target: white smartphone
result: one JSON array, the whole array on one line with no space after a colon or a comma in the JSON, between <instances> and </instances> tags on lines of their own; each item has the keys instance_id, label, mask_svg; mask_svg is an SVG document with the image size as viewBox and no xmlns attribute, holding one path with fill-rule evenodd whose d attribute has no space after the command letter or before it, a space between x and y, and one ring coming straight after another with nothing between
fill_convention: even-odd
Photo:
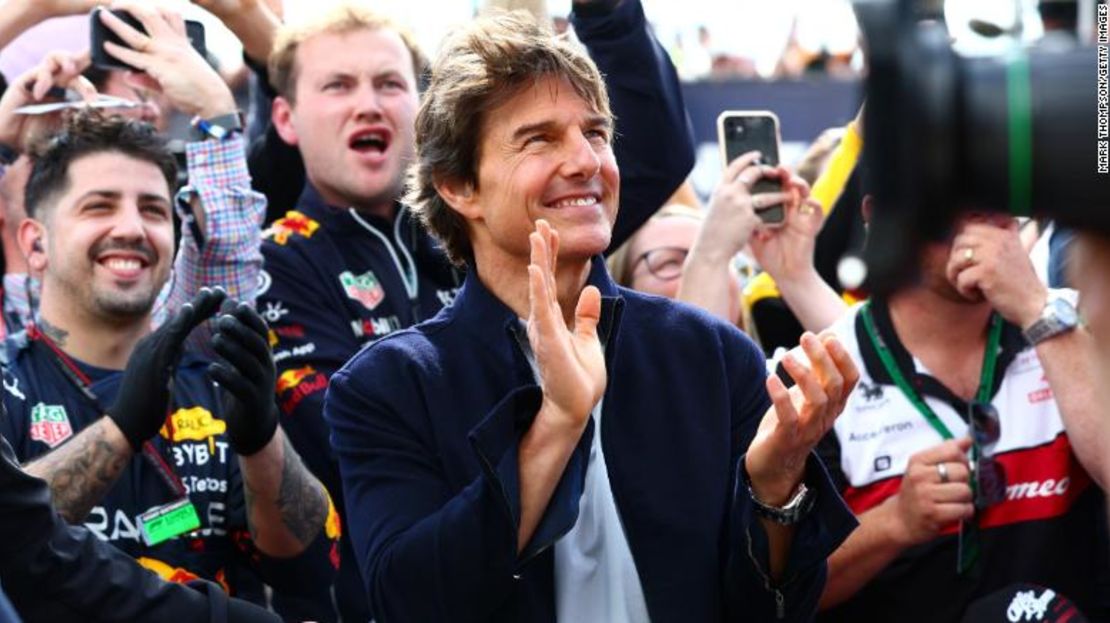
<instances>
[{"instance_id":1,"label":"white smartphone","mask_svg":"<svg viewBox=\"0 0 1110 623\"><path fill-rule=\"evenodd\" d=\"M718 116L717 123L719 141L723 162L726 167L736 158L745 153L756 150L761 153L761 163L777 167L779 163L779 149L780 141L779 120L773 112L764 110L753 111L724 111ZM764 223L770 226L781 226L785 219L785 207L780 203L757 210L757 214ZM781 181L762 178L753 183L752 194L782 191Z\"/></svg>"}]
</instances>

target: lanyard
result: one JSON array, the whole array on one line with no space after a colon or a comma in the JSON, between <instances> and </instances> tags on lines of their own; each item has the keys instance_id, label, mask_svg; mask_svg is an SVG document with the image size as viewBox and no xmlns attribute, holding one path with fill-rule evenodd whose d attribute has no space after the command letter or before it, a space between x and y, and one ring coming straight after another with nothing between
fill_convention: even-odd
<instances>
[{"instance_id":1,"label":"lanyard","mask_svg":"<svg viewBox=\"0 0 1110 623\"><path fill-rule=\"evenodd\" d=\"M884 366L894 382L926 420L946 441L955 437L940 418L928 405L908 381L899 368L890 350L878 334L871 312L871 302L867 301L860 310L864 327ZM989 403L993 386L1002 326L1001 317L996 313L992 313L989 334L983 359L980 380L975 400Z\"/></svg>"},{"instance_id":2,"label":"lanyard","mask_svg":"<svg viewBox=\"0 0 1110 623\"><path fill-rule=\"evenodd\" d=\"M90 403L94 405L99 413L104 413L99 400L90 387L91 381L59 347L33 323L28 323L27 334L33 344L40 343L46 346L54 362L71 383ZM142 455L155 470L166 485L178 499L188 497L188 492L183 483L152 443L148 440L143 443ZM173 381L171 376L171 388Z\"/></svg>"}]
</instances>

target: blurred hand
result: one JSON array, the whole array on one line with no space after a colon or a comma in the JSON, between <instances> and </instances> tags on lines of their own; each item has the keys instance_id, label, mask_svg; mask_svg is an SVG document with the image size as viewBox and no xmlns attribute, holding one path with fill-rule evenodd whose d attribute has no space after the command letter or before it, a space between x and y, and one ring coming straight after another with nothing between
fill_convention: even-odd
<instances>
[{"instance_id":1,"label":"blurred hand","mask_svg":"<svg viewBox=\"0 0 1110 623\"><path fill-rule=\"evenodd\" d=\"M161 93L177 108L188 115L210 118L234 112L237 108L230 90L218 74L192 47L187 39L184 21L180 14L165 7L143 3L133 0L117 0L110 6L114 10L125 10L139 21L149 34L144 34L128 25L108 11L103 11L99 14L104 25L119 36L130 48L106 41L105 49L112 56L140 70L141 74L130 73L126 80L133 86Z\"/></svg>"},{"instance_id":2,"label":"blurred hand","mask_svg":"<svg viewBox=\"0 0 1110 623\"><path fill-rule=\"evenodd\" d=\"M753 231L762 223L753 208L753 197L750 190L751 186L762 177L775 175L774 167L758 164L760 153L753 151L739 156L728 165L709 202L704 223L700 230L696 243L697 253L718 262L727 262L746 246ZM765 193L761 199L764 205L773 205L787 198L784 193Z\"/></svg>"},{"instance_id":3,"label":"blurred hand","mask_svg":"<svg viewBox=\"0 0 1110 623\"><path fill-rule=\"evenodd\" d=\"M602 396L607 382L607 373L602 348L596 331L600 315L600 294L596 287L588 286L581 292L576 308L574 331L568 328L557 298L556 267L558 248L558 235L545 220L537 220L535 233L530 234L531 262L528 268L529 276L530 310L527 325L528 338L538 367L544 402L541 412L549 413L559 421L550 422L561 429L581 432L594 408Z\"/></svg>"},{"instance_id":4,"label":"blurred hand","mask_svg":"<svg viewBox=\"0 0 1110 623\"><path fill-rule=\"evenodd\" d=\"M1032 262L1021 243L1018 224L1015 219L1007 219L1004 227L996 219L969 221L954 239L946 270L947 277L962 295L971 299L984 298L1006 320L1024 329L1039 318L1047 299L1047 289L1037 277Z\"/></svg>"},{"instance_id":5,"label":"blurred hand","mask_svg":"<svg viewBox=\"0 0 1110 623\"><path fill-rule=\"evenodd\" d=\"M53 52L46 55L40 63L13 81L0 100L0 142L23 152L30 143L47 134L60 123L61 114L41 115L22 115L14 112L17 108L46 101L57 101L48 97L49 90L55 87L75 90L85 101L91 101L98 95L94 86L80 74L89 64L88 52L77 55L64 52Z\"/></svg>"},{"instance_id":6,"label":"blurred hand","mask_svg":"<svg viewBox=\"0 0 1110 623\"><path fill-rule=\"evenodd\" d=\"M777 375L770 375L765 382L773 405L764 416L745 457L745 468L750 479L752 490L760 501L775 506L785 504L803 478L807 457L832 426L844 407L859 378L858 370L841 343L830 333L824 333L819 337L807 331L801 338L801 345L810 362L808 367L789 354L783 360L783 366L796 383L788 391Z\"/></svg>"},{"instance_id":7,"label":"blurred hand","mask_svg":"<svg viewBox=\"0 0 1110 623\"><path fill-rule=\"evenodd\" d=\"M752 252L761 268L767 272L777 281L784 281L814 269L814 255L817 237L823 225L824 217L821 207L816 200L807 198L798 203L789 201L785 206L785 221L780 227L759 229L750 240Z\"/></svg>"},{"instance_id":8,"label":"blurred hand","mask_svg":"<svg viewBox=\"0 0 1110 623\"><path fill-rule=\"evenodd\" d=\"M889 516L891 533L895 540L906 547L930 541L949 525L974 515L967 451L972 443L969 437L956 440L950 440L911 456L901 482L899 493L885 501L881 507ZM948 480L943 483L938 464L943 464Z\"/></svg>"}]
</instances>

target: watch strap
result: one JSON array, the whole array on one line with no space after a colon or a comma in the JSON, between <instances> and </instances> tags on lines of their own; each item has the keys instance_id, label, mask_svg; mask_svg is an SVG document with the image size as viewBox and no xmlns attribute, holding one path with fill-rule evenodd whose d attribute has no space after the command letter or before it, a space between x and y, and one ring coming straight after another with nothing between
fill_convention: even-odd
<instances>
[{"instance_id":1,"label":"watch strap","mask_svg":"<svg viewBox=\"0 0 1110 623\"><path fill-rule=\"evenodd\" d=\"M224 140L238 133L242 133L244 129L243 117L241 112L238 111L206 119L198 117L194 117L191 123L193 131L193 137L197 140L204 140L210 138L218 140Z\"/></svg>"}]
</instances>

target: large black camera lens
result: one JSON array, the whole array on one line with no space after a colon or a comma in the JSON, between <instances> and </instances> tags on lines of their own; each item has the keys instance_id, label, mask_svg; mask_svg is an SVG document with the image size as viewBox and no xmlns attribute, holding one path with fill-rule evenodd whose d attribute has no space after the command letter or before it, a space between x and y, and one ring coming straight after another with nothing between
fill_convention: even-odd
<instances>
[{"instance_id":1,"label":"large black camera lens","mask_svg":"<svg viewBox=\"0 0 1110 623\"><path fill-rule=\"evenodd\" d=\"M1095 97L1096 53L1091 47L1062 50L1016 49L1009 55L991 58L961 58L952 51L946 29L937 22L917 23L910 0L869 0L856 3L857 12L868 43L870 67L867 89L865 165L877 200L867 246L868 281L872 290L882 294L910 280L920 248L928 240L944 239L959 213L969 211L996 211L1021 216L1048 216L1066 224L1110 233L1110 177L1098 174Z\"/></svg>"}]
</instances>

